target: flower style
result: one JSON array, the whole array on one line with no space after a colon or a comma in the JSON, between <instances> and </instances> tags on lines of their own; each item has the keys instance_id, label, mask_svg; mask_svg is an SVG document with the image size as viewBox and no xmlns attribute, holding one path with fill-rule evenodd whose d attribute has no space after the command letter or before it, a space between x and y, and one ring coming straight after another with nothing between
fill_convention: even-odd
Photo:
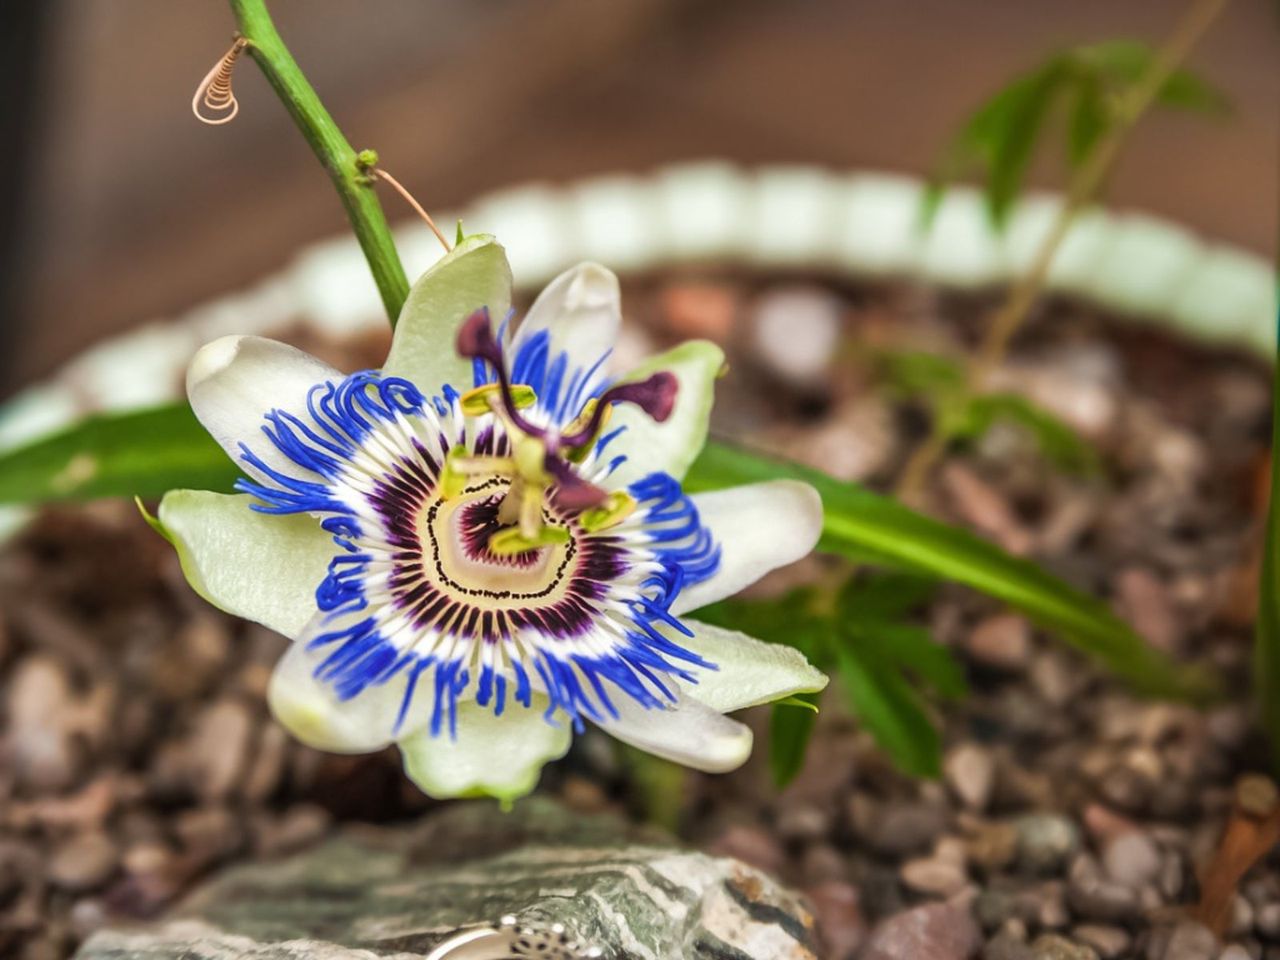
<instances>
[{"instance_id":1,"label":"flower style","mask_svg":"<svg viewBox=\"0 0 1280 960\"><path fill-rule=\"evenodd\" d=\"M600 265L582 264L551 282L516 329L508 320L511 276L500 245L481 235L463 242L414 284L383 369L345 375L292 347L256 337L227 337L204 346L190 365L187 390L197 417L247 474L236 495L174 490L158 512L193 587L221 609L262 623L294 640L273 673L268 698L276 717L302 741L330 752L366 752L397 743L411 779L437 797L485 794L511 799L532 790L544 762L562 756L587 721L650 753L714 773L739 766L751 752L751 730L724 713L824 686L827 680L796 651L686 618L687 612L726 596L813 549L821 526L820 498L806 485L784 480L689 496L680 480L703 444L722 352L707 341L684 344L615 379L608 368L621 317L617 279Z\"/></svg>"}]
</instances>

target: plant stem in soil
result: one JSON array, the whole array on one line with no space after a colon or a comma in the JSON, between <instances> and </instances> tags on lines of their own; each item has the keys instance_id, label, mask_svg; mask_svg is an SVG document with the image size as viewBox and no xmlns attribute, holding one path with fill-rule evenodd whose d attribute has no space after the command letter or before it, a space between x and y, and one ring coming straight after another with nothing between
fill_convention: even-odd
<instances>
[{"instance_id":1,"label":"plant stem in soil","mask_svg":"<svg viewBox=\"0 0 1280 960\"><path fill-rule=\"evenodd\" d=\"M1146 70L1115 104L1108 130L1094 146L1069 183L1066 198L1050 230L1042 242L1029 269L1011 289L1007 298L992 316L984 338L970 367L969 388L972 393L984 389L992 373L1003 363L1010 342L1042 292L1052 263L1076 216L1094 200L1109 173L1130 130L1153 103L1157 95L1227 5L1230 0L1196 0ZM935 417L930 434L907 460L896 491L904 500L916 499L937 460L945 453L949 440L942 418Z\"/></svg>"},{"instance_id":2,"label":"plant stem in soil","mask_svg":"<svg viewBox=\"0 0 1280 960\"><path fill-rule=\"evenodd\" d=\"M384 213L373 186L374 181L367 171L367 157L362 162L324 106L280 37L263 0L229 0L240 33L248 42L247 50L259 66L329 176L344 206L353 230L368 263L390 323L394 326L409 291L409 284Z\"/></svg>"}]
</instances>

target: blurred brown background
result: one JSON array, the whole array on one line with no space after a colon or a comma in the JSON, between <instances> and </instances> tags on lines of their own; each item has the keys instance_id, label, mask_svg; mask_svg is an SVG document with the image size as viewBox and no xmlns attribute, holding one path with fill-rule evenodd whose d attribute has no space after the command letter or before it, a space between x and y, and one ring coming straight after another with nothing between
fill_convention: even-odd
<instances>
[{"instance_id":1,"label":"blurred brown background","mask_svg":"<svg viewBox=\"0 0 1280 960\"><path fill-rule=\"evenodd\" d=\"M355 147L376 146L385 164L432 209L454 206L489 188L531 179L557 181L617 169L643 170L670 160L714 156L746 161L802 160L851 167L925 171L960 118L984 95L1056 46L1119 36L1160 41L1183 8L1170 0L974 0L376 0L275 0L271 5L281 32ZM4 16L8 93L3 126L12 150L6 212L3 397L99 338L181 309L275 270L304 242L341 232L345 222L327 181L251 62L241 62L235 78L242 114L225 128L201 127L188 112L195 84L227 47L234 23L225 5L215 0L52 0L10 7ZM1194 65L1230 94L1236 113L1223 120L1165 113L1142 122L1112 183L1111 200L1177 218L1215 237L1274 253L1280 149L1280 20L1268 0L1236 0L1194 57ZM1034 179L1059 186L1060 171L1045 163ZM408 212L388 197L393 221Z\"/></svg>"}]
</instances>

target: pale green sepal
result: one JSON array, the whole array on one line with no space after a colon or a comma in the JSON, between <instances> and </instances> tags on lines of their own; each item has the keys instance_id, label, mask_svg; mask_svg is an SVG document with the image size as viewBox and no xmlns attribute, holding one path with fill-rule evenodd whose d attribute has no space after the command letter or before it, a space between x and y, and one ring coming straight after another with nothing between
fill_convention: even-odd
<instances>
[{"instance_id":1,"label":"pale green sepal","mask_svg":"<svg viewBox=\"0 0 1280 960\"><path fill-rule=\"evenodd\" d=\"M685 618L681 622L695 634L692 638L682 636L671 630L664 631L673 641L717 666L718 670L692 668L698 682L682 685L683 694L723 714L805 693L819 692L827 686L828 677L809 663L803 654L793 647L764 642L739 632Z\"/></svg>"},{"instance_id":2,"label":"pale green sepal","mask_svg":"<svg viewBox=\"0 0 1280 960\"><path fill-rule=\"evenodd\" d=\"M531 792L537 784L543 764L564 757L573 739L569 723L561 717L555 727L542 716L549 703L544 695L534 694L530 709L510 702L501 716L495 716L492 705L482 707L472 702L458 703L456 737L451 737L447 728L434 737L426 729L399 741L407 776L425 793L438 799L489 796L508 803Z\"/></svg>"},{"instance_id":3,"label":"pale green sepal","mask_svg":"<svg viewBox=\"0 0 1280 960\"><path fill-rule=\"evenodd\" d=\"M512 278L505 251L491 235L478 234L466 238L422 275L413 285L398 320L384 373L408 379L428 395L438 395L445 383L463 391L472 385L472 361L457 355L455 340L459 327L476 310L488 307L495 328L505 319L510 307Z\"/></svg>"},{"instance_id":4,"label":"pale green sepal","mask_svg":"<svg viewBox=\"0 0 1280 960\"><path fill-rule=\"evenodd\" d=\"M329 561L338 552L330 535L323 531L316 520L306 515L282 516L267 515L250 510L253 497L178 489L165 495L158 510L159 521L176 549L184 575L195 590L210 603L231 614L255 621L292 638L299 635L316 612L315 591L326 575Z\"/></svg>"},{"instance_id":5,"label":"pale green sepal","mask_svg":"<svg viewBox=\"0 0 1280 960\"><path fill-rule=\"evenodd\" d=\"M611 474L605 485L613 489L620 489L652 472L661 471L681 479L701 451L706 440L710 415L714 400L714 385L724 366L724 354L720 347L708 341L687 341L664 353L654 356L624 376L620 382L640 381L661 370L669 371L677 378L678 387L673 410L665 422L657 423L633 404L618 403L613 408L609 431L625 426L626 430L605 451L610 456L625 452L628 459Z\"/></svg>"},{"instance_id":6,"label":"pale green sepal","mask_svg":"<svg viewBox=\"0 0 1280 960\"><path fill-rule=\"evenodd\" d=\"M135 495L134 502L136 507L144 520L154 531L172 545L174 542L173 538L159 518L151 513L144 503L141 497Z\"/></svg>"}]
</instances>

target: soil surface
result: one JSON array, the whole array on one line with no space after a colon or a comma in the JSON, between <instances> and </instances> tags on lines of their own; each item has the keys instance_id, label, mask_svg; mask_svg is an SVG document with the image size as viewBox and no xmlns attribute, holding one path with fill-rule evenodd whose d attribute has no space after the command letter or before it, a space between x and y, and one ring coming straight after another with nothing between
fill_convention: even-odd
<instances>
[{"instance_id":1,"label":"soil surface","mask_svg":"<svg viewBox=\"0 0 1280 960\"><path fill-rule=\"evenodd\" d=\"M969 699L937 708L946 746L943 781L920 783L898 773L859 726L833 684L801 775L781 793L768 780L765 713L759 711L757 756L729 777L685 776L677 807L656 811L694 845L763 867L810 897L831 957L963 959L1280 958L1280 862L1253 869L1226 902L1221 935L1191 918L1225 825L1275 805L1271 781L1241 777L1264 766L1266 756L1245 706L1269 424L1269 371L1245 357L1198 348L1066 302L1047 303L1001 373L1001 387L1023 392L1074 425L1101 455L1101 471L1075 475L1049 463L1021 429L1002 425L950 455L936 471L920 506L975 530L1110 602L1154 645L1182 659L1208 662L1226 677L1232 700L1207 710L1139 700L1072 650L986 598L944 586L926 612L934 637L957 652L973 689ZM265 711L265 686L284 639L207 607L184 583L172 550L124 503L50 509L0 553L0 955L33 960L66 956L86 934L113 920L154 916L220 864L304 848L346 821L392 822L435 807L403 778L395 751L358 758L324 755L295 744ZM732 368L718 397L716 432L887 490L928 424L918 402L889 392L869 357L889 349L964 350L992 301L983 295L943 298L915 287L839 288L805 276L770 282L694 274L633 282L624 293L632 325L617 348L626 356L694 335L728 342ZM581 810L619 809L644 817L647 793L604 736L586 735L540 786ZM299 333L296 341L350 367L376 365L385 343L319 344ZM811 558L752 590L764 597L839 568L828 558Z\"/></svg>"}]
</instances>

